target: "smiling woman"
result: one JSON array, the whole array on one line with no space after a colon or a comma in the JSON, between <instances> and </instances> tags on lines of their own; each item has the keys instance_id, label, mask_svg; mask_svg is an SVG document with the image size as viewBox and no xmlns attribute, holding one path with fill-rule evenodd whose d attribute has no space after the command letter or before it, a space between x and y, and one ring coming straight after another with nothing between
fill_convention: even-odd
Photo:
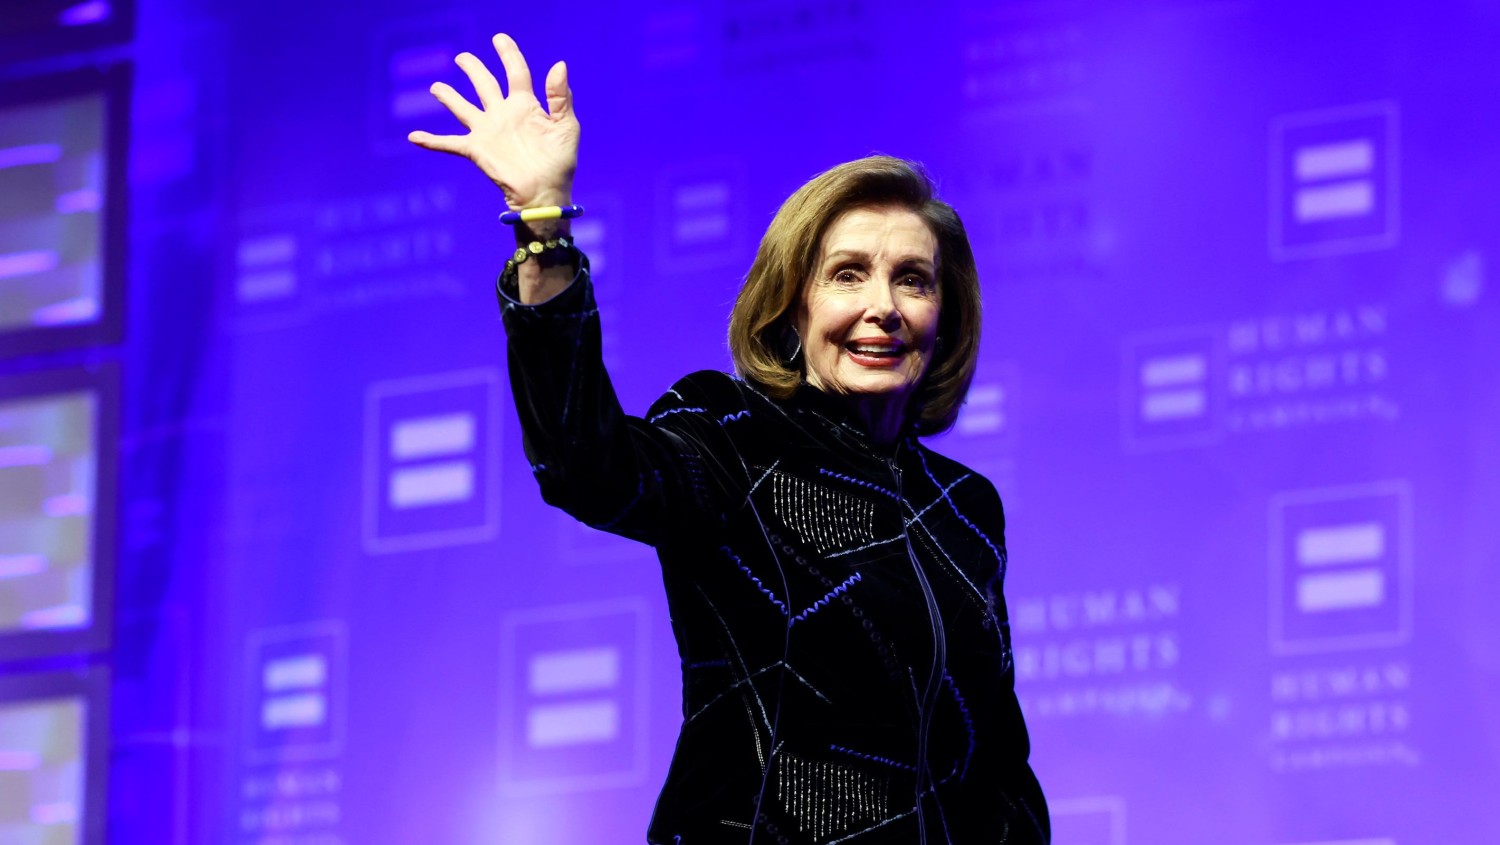
<instances>
[{"instance_id":1,"label":"smiling woman","mask_svg":"<svg viewBox=\"0 0 1500 845\"><path fill-rule=\"evenodd\" d=\"M729 338L737 372L764 385L776 398L788 398L803 381L831 393L889 394L867 402L855 400L862 420L883 434L907 424L924 436L952 427L975 370L981 322L981 304L977 270L964 227L951 207L935 198L931 180L914 164L888 156L872 156L836 166L805 184L784 203L768 229L731 315ZM845 381L838 367L858 364L853 354L843 358L831 349L858 340L901 344L898 367L870 357L862 361L894 371ZM827 330L859 330L853 335L827 336ZM913 329L933 333L928 347Z\"/></svg>"},{"instance_id":2,"label":"smiling woman","mask_svg":"<svg viewBox=\"0 0 1500 845\"><path fill-rule=\"evenodd\" d=\"M588 524L656 547L683 672L683 727L647 835L649 843L1046 844L1050 835L1045 800L1028 764L1029 741L1016 699L1009 627L1001 590L1006 561L1002 504L991 483L918 441L953 425L975 369L980 315L978 276L962 224L915 165L880 155L840 165L811 180L782 205L765 236L730 319L730 343L739 377L705 370L680 379L642 418L623 413L604 367L588 262L567 236L579 129L561 62L546 77L547 112L532 94L529 70L514 42L502 34L494 42L507 74L508 94L475 56L459 57L484 107L476 107L446 85L433 90L470 131L461 137L413 133L413 143L472 159L502 190L517 219L518 250L498 281L512 384L528 455L543 498Z\"/></svg>"}]
</instances>

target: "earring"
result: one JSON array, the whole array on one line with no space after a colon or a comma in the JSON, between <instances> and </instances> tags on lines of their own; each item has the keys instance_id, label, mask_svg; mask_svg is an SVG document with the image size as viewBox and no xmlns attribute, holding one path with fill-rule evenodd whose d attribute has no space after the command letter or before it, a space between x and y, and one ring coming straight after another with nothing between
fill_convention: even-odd
<instances>
[{"instance_id":1,"label":"earring","mask_svg":"<svg viewBox=\"0 0 1500 845\"><path fill-rule=\"evenodd\" d=\"M793 325L787 329L792 335L795 340L795 346L790 353L785 356L786 363L790 364L796 361L802 350L800 335Z\"/></svg>"}]
</instances>

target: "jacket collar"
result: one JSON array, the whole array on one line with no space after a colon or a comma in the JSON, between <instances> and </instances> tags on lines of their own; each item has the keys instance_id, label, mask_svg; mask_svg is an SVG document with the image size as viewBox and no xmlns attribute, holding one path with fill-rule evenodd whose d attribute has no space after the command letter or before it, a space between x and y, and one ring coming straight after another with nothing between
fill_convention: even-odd
<instances>
[{"instance_id":1,"label":"jacket collar","mask_svg":"<svg viewBox=\"0 0 1500 845\"><path fill-rule=\"evenodd\" d=\"M825 392L804 380L799 383L794 393L786 402L788 406L801 411L810 412L850 435L849 440L866 452L882 457L893 457L899 454L901 442L915 439L917 416L909 413L895 441L889 444L878 444L870 435L863 419L854 412L850 402L839 396Z\"/></svg>"}]
</instances>

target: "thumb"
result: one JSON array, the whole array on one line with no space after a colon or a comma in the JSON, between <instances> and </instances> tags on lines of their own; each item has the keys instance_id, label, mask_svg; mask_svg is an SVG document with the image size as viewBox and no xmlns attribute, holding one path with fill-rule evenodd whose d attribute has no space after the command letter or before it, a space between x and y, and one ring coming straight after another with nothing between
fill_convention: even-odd
<instances>
[{"instance_id":1,"label":"thumb","mask_svg":"<svg viewBox=\"0 0 1500 845\"><path fill-rule=\"evenodd\" d=\"M547 75L545 83L545 90L549 115L555 120L571 116L572 112L572 96L567 77L567 68L565 62L559 61L551 67Z\"/></svg>"}]
</instances>

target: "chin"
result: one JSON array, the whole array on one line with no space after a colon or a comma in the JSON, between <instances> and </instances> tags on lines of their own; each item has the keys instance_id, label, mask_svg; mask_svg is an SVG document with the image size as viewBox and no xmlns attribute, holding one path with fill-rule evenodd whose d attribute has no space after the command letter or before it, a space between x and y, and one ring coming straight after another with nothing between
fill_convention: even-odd
<instances>
[{"instance_id":1,"label":"chin","mask_svg":"<svg viewBox=\"0 0 1500 845\"><path fill-rule=\"evenodd\" d=\"M895 397L906 395L915 390L918 380L910 378L905 373L860 373L842 381L842 392L867 396L888 395Z\"/></svg>"}]
</instances>

